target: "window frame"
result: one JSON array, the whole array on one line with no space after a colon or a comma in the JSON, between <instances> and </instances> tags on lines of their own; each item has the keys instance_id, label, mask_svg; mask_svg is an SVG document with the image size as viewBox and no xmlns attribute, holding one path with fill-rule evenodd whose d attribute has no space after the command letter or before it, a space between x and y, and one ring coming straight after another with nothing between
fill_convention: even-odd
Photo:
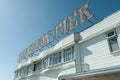
<instances>
[{"instance_id":1,"label":"window frame","mask_svg":"<svg viewBox=\"0 0 120 80\"><path fill-rule=\"evenodd\" d=\"M49 57L48 56L46 57L42 60L42 64L44 70L46 68L50 65L48 65Z\"/></svg>"},{"instance_id":2,"label":"window frame","mask_svg":"<svg viewBox=\"0 0 120 80\"><path fill-rule=\"evenodd\" d=\"M74 47L70 47L66 49L65 49L63 54L64 62L66 62L74 59ZM69 51L69 49L70 49L70 50Z\"/></svg>"},{"instance_id":3,"label":"window frame","mask_svg":"<svg viewBox=\"0 0 120 80\"><path fill-rule=\"evenodd\" d=\"M110 52L113 53L120 50L120 49L118 41L118 37L116 31L117 30L110 30L110 31L106 33L107 39L108 44ZM117 47L119 47L115 50L114 51L111 43L110 40L114 39L112 38L116 38ZM113 32L114 32L114 35L109 36L109 33Z\"/></svg>"},{"instance_id":4,"label":"window frame","mask_svg":"<svg viewBox=\"0 0 120 80\"><path fill-rule=\"evenodd\" d=\"M58 65L56 64L62 63L62 52L57 52L55 53L54 53L50 55L49 56L49 66Z\"/></svg>"}]
</instances>

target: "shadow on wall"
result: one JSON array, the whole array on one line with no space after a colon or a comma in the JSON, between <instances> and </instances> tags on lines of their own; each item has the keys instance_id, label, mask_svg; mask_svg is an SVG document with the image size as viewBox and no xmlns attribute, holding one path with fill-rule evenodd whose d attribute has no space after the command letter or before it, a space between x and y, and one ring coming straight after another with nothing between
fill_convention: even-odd
<instances>
[{"instance_id":1,"label":"shadow on wall","mask_svg":"<svg viewBox=\"0 0 120 80\"><path fill-rule=\"evenodd\" d=\"M95 53L100 54L98 53L102 54L104 50L104 54L105 53L107 52L107 54L109 50L107 42L106 35L101 35L97 37L94 37L94 38L87 41L81 44L80 43L80 47L82 58L83 63L84 62L84 58L92 55L97 54Z\"/></svg>"}]
</instances>

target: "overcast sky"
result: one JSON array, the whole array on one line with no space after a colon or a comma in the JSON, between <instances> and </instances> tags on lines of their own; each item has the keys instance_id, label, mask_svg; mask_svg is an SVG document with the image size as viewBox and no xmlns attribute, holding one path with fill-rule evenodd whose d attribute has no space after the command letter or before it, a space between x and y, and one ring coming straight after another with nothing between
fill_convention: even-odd
<instances>
[{"instance_id":1,"label":"overcast sky","mask_svg":"<svg viewBox=\"0 0 120 80\"><path fill-rule=\"evenodd\" d=\"M84 3L87 2L89 3L89 9L96 17L98 19L97 22L106 17L119 10L120 10L120 0L0 0L0 80L13 80L14 76L14 71L16 67L17 63L17 59L19 54L22 50L26 48L33 42L49 30L53 29L55 26L56 25L78 8Z\"/></svg>"}]
</instances>

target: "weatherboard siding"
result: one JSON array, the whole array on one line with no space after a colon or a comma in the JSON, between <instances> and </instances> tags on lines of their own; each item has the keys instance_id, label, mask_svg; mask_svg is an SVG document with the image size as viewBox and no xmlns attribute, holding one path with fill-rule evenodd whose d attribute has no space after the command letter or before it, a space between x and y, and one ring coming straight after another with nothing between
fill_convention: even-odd
<instances>
[{"instance_id":1,"label":"weatherboard siding","mask_svg":"<svg viewBox=\"0 0 120 80\"><path fill-rule=\"evenodd\" d=\"M85 30L81 32L80 33L81 38L84 39L88 37L93 35L98 34L98 32L104 31L105 29L109 29L113 27L114 26L116 26L116 24L120 23L120 11L119 11L115 13L112 14L114 15L109 15L111 16L107 17L100 22Z\"/></svg>"},{"instance_id":2,"label":"weatherboard siding","mask_svg":"<svg viewBox=\"0 0 120 80\"><path fill-rule=\"evenodd\" d=\"M110 52L109 46L107 40L106 36L107 35L104 34L100 35L81 44L80 43L80 48L82 56L82 58L83 62L89 64L90 71L91 70L104 68L111 67L115 66L120 65L120 53L119 51L114 53ZM118 38L119 43L118 41L119 45L120 43L120 36ZM120 30L115 30L118 31ZM120 35L120 34L117 34L119 35Z\"/></svg>"}]
</instances>

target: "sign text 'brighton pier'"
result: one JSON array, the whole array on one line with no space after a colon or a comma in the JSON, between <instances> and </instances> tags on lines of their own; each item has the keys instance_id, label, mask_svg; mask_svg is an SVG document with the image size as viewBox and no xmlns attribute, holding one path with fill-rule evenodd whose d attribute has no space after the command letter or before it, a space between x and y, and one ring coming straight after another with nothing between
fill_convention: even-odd
<instances>
[{"instance_id":1,"label":"sign text 'brighton pier'","mask_svg":"<svg viewBox=\"0 0 120 80\"><path fill-rule=\"evenodd\" d=\"M88 7L88 3L86 3L83 5L72 13L72 14L67 17L57 25L55 27L53 31L54 31L54 34L51 36L50 33L51 35L51 31L49 31L43 36L39 38L41 39L39 39L34 42L27 48L22 51L19 55L18 59L18 63L20 63L24 60L27 60L28 58L33 56L36 51L40 50L50 43L51 41L51 37L53 37L54 37L52 41L57 40L60 36L58 35L63 35L69 32L77 27L83 23L88 20L93 16L92 13L89 12ZM63 31L60 31L61 30Z\"/></svg>"}]
</instances>

